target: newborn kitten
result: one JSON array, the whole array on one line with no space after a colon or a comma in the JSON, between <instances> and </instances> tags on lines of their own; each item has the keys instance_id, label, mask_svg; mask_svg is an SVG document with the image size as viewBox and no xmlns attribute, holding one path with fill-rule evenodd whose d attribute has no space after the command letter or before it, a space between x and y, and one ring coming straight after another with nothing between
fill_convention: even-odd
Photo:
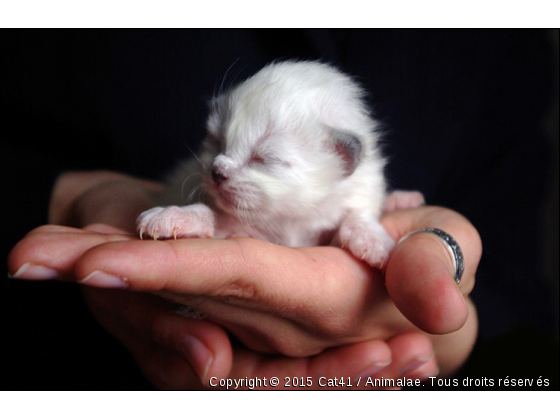
<instances>
[{"instance_id":1,"label":"newborn kitten","mask_svg":"<svg viewBox=\"0 0 560 420\"><path fill-rule=\"evenodd\" d=\"M177 172L167 202L177 204L186 201L187 206L156 207L141 214L136 223L141 237L150 236L155 239L196 237L201 238L220 238L248 236L291 247L325 245L335 242L372 265L379 265L386 259L394 243L378 221L384 205L389 209L420 205L424 201L419 193L395 193L385 203L384 161L377 147L376 122L371 118L363 100L363 91L352 79L330 66L316 62L282 62L269 65L238 86L212 100L207 125L208 133L197 161L188 161ZM186 200L181 197L183 191L191 192ZM200 191L200 202L191 205Z\"/></svg>"}]
</instances>

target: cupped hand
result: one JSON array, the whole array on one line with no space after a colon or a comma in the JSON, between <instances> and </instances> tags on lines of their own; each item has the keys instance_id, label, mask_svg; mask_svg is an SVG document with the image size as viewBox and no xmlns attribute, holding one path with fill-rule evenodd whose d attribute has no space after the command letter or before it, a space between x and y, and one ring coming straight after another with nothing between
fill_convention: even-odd
<instances>
[{"instance_id":1,"label":"cupped hand","mask_svg":"<svg viewBox=\"0 0 560 420\"><path fill-rule=\"evenodd\" d=\"M426 379L438 373L432 343L428 337L420 333L407 333L399 335L385 342L381 340L370 340L327 350L316 356L299 358L265 355L231 343L225 331L217 325L201 320L194 320L175 314L166 302L149 294L133 293L127 291L87 288L85 294L91 310L100 322L126 346L147 378L157 387L163 389L189 389L212 388L221 389L220 380L231 379L278 377L282 383L277 387L260 387L264 389L284 389L284 378L311 378L311 386L305 381L305 389L321 389L318 378L350 378L354 386L360 377L363 385L368 378L398 378L404 375L410 378Z\"/></svg>"},{"instance_id":2,"label":"cupped hand","mask_svg":"<svg viewBox=\"0 0 560 420\"><path fill-rule=\"evenodd\" d=\"M330 247L290 249L251 239L218 240L142 241L107 226L96 226L83 230L51 226L35 230L16 246L10 257L10 270L18 277L46 277L77 278L92 286L158 293L169 299L189 305L206 314L205 321L185 319L171 312L166 302L145 294L92 289L86 294L92 310L104 325L126 344L155 384L176 383L166 375L166 381L159 380L153 372L180 372L178 365L193 366L198 377L207 380L213 371L218 377L227 375L229 366L235 375L273 370L296 373L325 371L353 376L364 373L401 374L405 372L437 369L431 346L445 348L445 354L437 354L437 360L448 372L458 367L466 357L474 338L477 320L473 310L467 317L469 302L463 298L472 288L480 247L476 231L457 213L435 208L422 208L387 215L383 223L395 239L412 230L435 225L451 233L463 247L467 264L460 290L452 280L451 263L435 237L420 235L408 239L397 246L386 268L387 293L381 278L343 250ZM219 324L231 331L252 351L237 349L233 354L224 330L214 324ZM429 340L414 327L400 312L426 331L439 333L456 332ZM119 302L132 301L133 305L108 305L110 295L119 296ZM146 341L160 343L161 350L150 352L146 351ZM279 353L299 358L269 357L260 353ZM141 316L132 316L133 308L139 308ZM133 336L144 337L143 345ZM393 364L385 366L392 357Z\"/></svg>"},{"instance_id":3,"label":"cupped hand","mask_svg":"<svg viewBox=\"0 0 560 420\"><path fill-rule=\"evenodd\" d=\"M191 388L209 384L212 377L220 378L269 377L274 374L286 377L310 377L315 379L321 377L398 377L406 374L425 378L436 373L438 368L433 357L433 347L429 339L420 333L402 334L384 342L375 339L327 350L313 357L286 357L265 355L237 346L232 348L229 338L223 329L207 321L194 320L175 314L170 303L151 294L131 292L127 290L111 290L92 288L84 288L86 299L93 313L104 326L124 343L136 359L146 375L156 386L164 388ZM50 225L31 231L14 249L10 255L9 266L16 277L41 279L46 266L60 279L71 280L75 278L76 263L90 250L113 243L137 241L133 236L104 225L96 225L81 229ZM21 264L19 259L27 261Z\"/></svg>"}]
</instances>

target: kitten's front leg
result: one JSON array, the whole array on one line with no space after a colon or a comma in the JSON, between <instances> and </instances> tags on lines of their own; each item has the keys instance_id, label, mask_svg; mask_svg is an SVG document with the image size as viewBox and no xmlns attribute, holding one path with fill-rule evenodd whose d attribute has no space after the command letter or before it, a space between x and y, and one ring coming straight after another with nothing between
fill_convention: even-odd
<instances>
[{"instance_id":1,"label":"kitten's front leg","mask_svg":"<svg viewBox=\"0 0 560 420\"><path fill-rule=\"evenodd\" d=\"M214 237L215 227L215 216L213 211L207 206L203 204L194 204L189 206L177 207L179 206L160 207L156 207L141 213L137 219L136 226L141 238L147 236L154 239L187 238L209 238Z\"/></svg>"},{"instance_id":2,"label":"kitten's front leg","mask_svg":"<svg viewBox=\"0 0 560 420\"><path fill-rule=\"evenodd\" d=\"M351 251L354 256L365 261L372 266L382 266L387 259L391 250L395 244L393 240L387 233L381 224L374 218L372 213L364 211L352 211L343 219L338 232L338 236L341 246Z\"/></svg>"},{"instance_id":3,"label":"kitten's front leg","mask_svg":"<svg viewBox=\"0 0 560 420\"><path fill-rule=\"evenodd\" d=\"M367 262L373 266L381 266L387 259L391 250L395 244L393 240L387 233L381 224L373 216L373 212L361 210L360 211L352 210L343 220L339 229L338 235L341 246L348 249L357 257ZM424 204L424 197L420 192L414 191L395 191L388 195L384 202L383 213L418 207Z\"/></svg>"}]
</instances>

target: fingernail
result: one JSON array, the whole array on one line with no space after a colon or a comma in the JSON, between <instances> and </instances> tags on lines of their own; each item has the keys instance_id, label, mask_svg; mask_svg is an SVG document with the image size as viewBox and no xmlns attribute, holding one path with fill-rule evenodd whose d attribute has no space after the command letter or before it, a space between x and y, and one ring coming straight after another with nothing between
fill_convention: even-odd
<instances>
[{"instance_id":1,"label":"fingernail","mask_svg":"<svg viewBox=\"0 0 560 420\"><path fill-rule=\"evenodd\" d=\"M359 375L359 377L364 378L371 377L375 375L387 367L391 364L391 361L384 363L375 363L370 366L363 372Z\"/></svg>"},{"instance_id":2,"label":"fingernail","mask_svg":"<svg viewBox=\"0 0 560 420\"><path fill-rule=\"evenodd\" d=\"M436 367L427 372L422 369L418 373L410 375L407 375L407 379L415 380L418 379L421 381L423 381L427 380L431 377L436 377L438 376L440 371L438 367L436 365Z\"/></svg>"},{"instance_id":3,"label":"fingernail","mask_svg":"<svg viewBox=\"0 0 560 420\"><path fill-rule=\"evenodd\" d=\"M181 351L187 361L195 371L202 383L205 383L206 377L211 364L213 360L213 355L202 342L193 336L190 335L184 338Z\"/></svg>"},{"instance_id":4,"label":"fingernail","mask_svg":"<svg viewBox=\"0 0 560 420\"><path fill-rule=\"evenodd\" d=\"M108 274L100 270L96 270L83 279L78 282L84 285L102 288L128 288L127 279Z\"/></svg>"},{"instance_id":5,"label":"fingernail","mask_svg":"<svg viewBox=\"0 0 560 420\"><path fill-rule=\"evenodd\" d=\"M55 279L59 278L59 274L56 270L40 265L29 263L25 263L13 274L8 273L8 277L16 279L37 280L48 280Z\"/></svg>"},{"instance_id":6,"label":"fingernail","mask_svg":"<svg viewBox=\"0 0 560 420\"><path fill-rule=\"evenodd\" d=\"M400 376L402 376L417 369L428 362L432 359L434 355L433 354L427 357L421 357L414 359L408 363L402 368L400 372Z\"/></svg>"}]
</instances>

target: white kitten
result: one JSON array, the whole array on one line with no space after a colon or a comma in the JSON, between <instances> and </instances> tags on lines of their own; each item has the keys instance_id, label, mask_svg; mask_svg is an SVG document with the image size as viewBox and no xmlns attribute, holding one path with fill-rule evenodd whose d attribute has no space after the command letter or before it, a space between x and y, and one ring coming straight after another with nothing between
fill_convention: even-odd
<instances>
[{"instance_id":1,"label":"white kitten","mask_svg":"<svg viewBox=\"0 0 560 420\"><path fill-rule=\"evenodd\" d=\"M395 244L378 221L385 201L385 181L382 173L384 161L377 148L376 126L363 101L363 92L352 79L330 66L315 62L282 62L269 65L237 87L212 100L207 126L208 133L198 160L187 161L178 171L166 202L190 204L183 207L156 207L141 214L136 222L140 235L162 238L207 237L222 238L248 236L291 247L329 244L333 239L372 265L381 264ZM389 209L419 205L423 202L421 194L398 193L389 200ZM190 192L187 199L181 198L183 191ZM197 195L201 197L197 204L191 204Z\"/></svg>"}]
</instances>

